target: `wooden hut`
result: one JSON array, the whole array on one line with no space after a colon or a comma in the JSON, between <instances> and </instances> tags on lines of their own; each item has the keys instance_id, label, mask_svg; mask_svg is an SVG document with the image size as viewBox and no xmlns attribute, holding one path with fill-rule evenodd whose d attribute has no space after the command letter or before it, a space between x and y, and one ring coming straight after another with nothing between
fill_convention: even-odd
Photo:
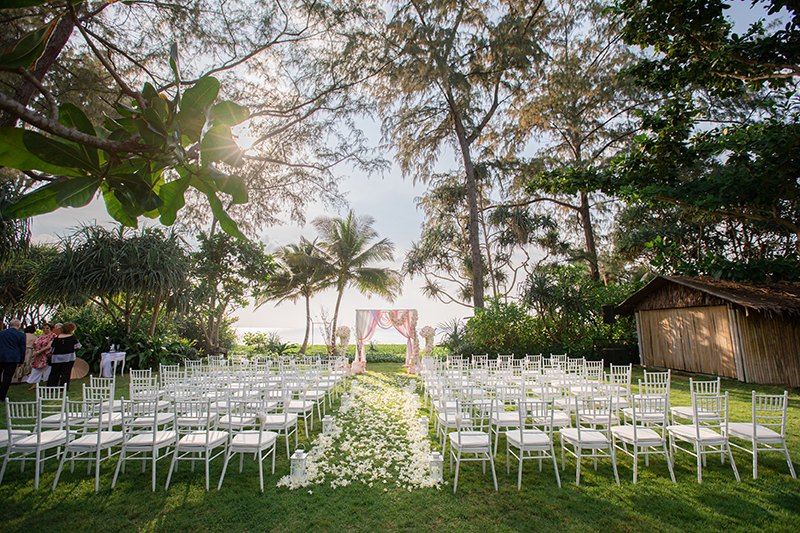
<instances>
[{"instance_id":1,"label":"wooden hut","mask_svg":"<svg viewBox=\"0 0 800 533\"><path fill-rule=\"evenodd\" d=\"M615 313L626 317L635 313L641 361L643 365L735 378L742 382L766 384L778 383L800 388L800 285L783 283L755 286L706 278L695 278L659 276L615 308Z\"/></svg>"}]
</instances>

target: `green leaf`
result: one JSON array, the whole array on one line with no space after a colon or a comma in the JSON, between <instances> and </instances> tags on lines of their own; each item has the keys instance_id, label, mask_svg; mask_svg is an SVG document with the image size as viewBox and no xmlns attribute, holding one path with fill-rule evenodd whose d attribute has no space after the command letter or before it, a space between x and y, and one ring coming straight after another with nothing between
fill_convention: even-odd
<instances>
[{"instance_id":1,"label":"green leaf","mask_svg":"<svg viewBox=\"0 0 800 533\"><path fill-rule=\"evenodd\" d=\"M215 181L217 181L218 190L231 196L233 204L243 204L248 202L248 190L245 181L240 176L232 175Z\"/></svg>"},{"instance_id":2,"label":"green leaf","mask_svg":"<svg viewBox=\"0 0 800 533\"><path fill-rule=\"evenodd\" d=\"M203 113L196 109L183 107L178 114L176 122L180 127L181 132L192 142L198 142L200 139L202 130L205 123L205 117Z\"/></svg>"},{"instance_id":3,"label":"green leaf","mask_svg":"<svg viewBox=\"0 0 800 533\"><path fill-rule=\"evenodd\" d=\"M67 180L65 186L56 194L56 201L60 207L83 207L91 202L102 181L100 178L90 177L74 178Z\"/></svg>"},{"instance_id":4,"label":"green leaf","mask_svg":"<svg viewBox=\"0 0 800 533\"><path fill-rule=\"evenodd\" d=\"M178 50L177 43L173 43L170 48L170 57L169 62L174 76L176 87L176 100L180 101L180 89L181 81L180 70L179 55Z\"/></svg>"},{"instance_id":5,"label":"green leaf","mask_svg":"<svg viewBox=\"0 0 800 533\"><path fill-rule=\"evenodd\" d=\"M218 102L214 107L214 124L217 125L219 124L229 126L234 126L242 122L248 118L250 114L248 108L229 101Z\"/></svg>"},{"instance_id":6,"label":"green leaf","mask_svg":"<svg viewBox=\"0 0 800 533\"><path fill-rule=\"evenodd\" d=\"M220 226L227 234L240 239L248 240L240 231L236 223L225 211L220 200L216 195L215 191L206 183L198 179L193 179L191 184L206 195L208 199L214 215L220 223Z\"/></svg>"},{"instance_id":7,"label":"green leaf","mask_svg":"<svg viewBox=\"0 0 800 533\"><path fill-rule=\"evenodd\" d=\"M82 110L74 104L69 103L59 106L59 122L69 128L74 128L81 132L92 136L97 135L94 126ZM79 148L87 158L96 166L100 166L98 150L94 148L79 145Z\"/></svg>"},{"instance_id":8,"label":"green leaf","mask_svg":"<svg viewBox=\"0 0 800 533\"><path fill-rule=\"evenodd\" d=\"M191 178L190 174L188 176L167 183L161 186L158 193L163 203L161 210L160 222L166 226L171 226L175 222L178 212L185 204L184 194L188 188Z\"/></svg>"},{"instance_id":9,"label":"green leaf","mask_svg":"<svg viewBox=\"0 0 800 533\"><path fill-rule=\"evenodd\" d=\"M149 82L145 82L142 92L142 96L147 100L152 100L159 97L157 90Z\"/></svg>"},{"instance_id":10,"label":"green leaf","mask_svg":"<svg viewBox=\"0 0 800 533\"><path fill-rule=\"evenodd\" d=\"M55 26L56 18L51 24L33 31L27 34L7 48L0 57L0 64L11 68L21 67L27 69L32 68L45 49L47 40Z\"/></svg>"},{"instance_id":11,"label":"green leaf","mask_svg":"<svg viewBox=\"0 0 800 533\"><path fill-rule=\"evenodd\" d=\"M71 145L52 139L31 131L24 131L22 137L24 145L29 151L37 156L44 161L55 165L64 166L84 170L88 173L100 173L98 166L91 161L84 153Z\"/></svg>"},{"instance_id":12,"label":"green leaf","mask_svg":"<svg viewBox=\"0 0 800 533\"><path fill-rule=\"evenodd\" d=\"M201 153L203 165L207 165L216 161L223 161L232 166L241 166L243 163L243 153L232 139L230 128L223 126L215 126L205 133L201 142Z\"/></svg>"},{"instance_id":13,"label":"green leaf","mask_svg":"<svg viewBox=\"0 0 800 533\"><path fill-rule=\"evenodd\" d=\"M218 80L212 77L208 76L197 81L193 86L186 90L183 96L181 104L181 109L195 109L202 112L208 106L214 103L219 92L220 84Z\"/></svg>"},{"instance_id":14,"label":"green leaf","mask_svg":"<svg viewBox=\"0 0 800 533\"><path fill-rule=\"evenodd\" d=\"M56 196L66 185L69 181L65 180L60 182L50 183L39 188L23 196L15 203L3 210L3 216L9 218L28 218L42 214L53 212L60 207L56 200Z\"/></svg>"},{"instance_id":15,"label":"green leaf","mask_svg":"<svg viewBox=\"0 0 800 533\"><path fill-rule=\"evenodd\" d=\"M43 160L28 150L23 140L23 134L35 133L19 128L2 127L0 131L0 165L20 170L35 170L48 174L75 177L85 176L87 173L75 169L49 163Z\"/></svg>"},{"instance_id":16,"label":"green leaf","mask_svg":"<svg viewBox=\"0 0 800 533\"><path fill-rule=\"evenodd\" d=\"M101 184L101 189L106 208L110 216L125 226L134 228L138 228L138 219L130 216L123 209L121 203L114 193L105 182Z\"/></svg>"},{"instance_id":17,"label":"green leaf","mask_svg":"<svg viewBox=\"0 0 800 533\"><path fill-rule=\"evenodd\" d=\"M159 135L165 138L168 133L162 119L153 107L147 107L144 112L144 116L153 131Z\"/></svg>"}]
</instances>

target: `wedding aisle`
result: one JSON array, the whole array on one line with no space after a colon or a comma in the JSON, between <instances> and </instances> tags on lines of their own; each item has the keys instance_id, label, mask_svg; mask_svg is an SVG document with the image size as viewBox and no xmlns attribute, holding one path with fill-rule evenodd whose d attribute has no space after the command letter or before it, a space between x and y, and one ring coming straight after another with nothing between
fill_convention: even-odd
<instances>
[{"instance_id":1,"label":"wedding aisle","mask_svg":"<svg viewBox=\"0 0 800 533\"><path fill-rule=\"evenodd\" d=\"M379 485L393 486L410 491L418 488L438 486L429 478L428 459L431 450L428 435L421 435L418 426L420 398L416 391L416 379L402 375L368 372L352 379L348 399L344 399L339 409L333 414L334 430L329 434L319 434L314 440L308 454L305 475L297 480L285 475L277 484L291 489L309 488L315 485L329 484L332 489L358 483L370 486Z\"/></svg>"}]
</instances>

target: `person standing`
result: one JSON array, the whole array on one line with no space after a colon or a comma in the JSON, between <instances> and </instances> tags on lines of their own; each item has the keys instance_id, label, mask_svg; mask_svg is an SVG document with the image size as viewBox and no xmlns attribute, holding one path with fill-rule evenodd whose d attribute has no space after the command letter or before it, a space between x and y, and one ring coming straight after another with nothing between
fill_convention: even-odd
<instances>
[{"instance_id":1,"label":"person standing","mask_svg":"<svg viewBox=\"0 0 800 533\"><path fill-rule=\"evenodd\" d=\"M40 381L47 382L51 369L48 360L50 354L52 341L61 331L60 328L62 324L57 324L53 326L49 323L45 323L42 327L43 334L34 342L31 365L31 371L26 382L32 385L28 390L34 390Z\"/></svg>"},{"instance_id":2,"label":"person standing","mask_svg":"<svg viewBox=\"0 0 800 533\"><path fill-rule=\"evenodd\" d=\"M51 372L48 381L48 386L56 386L67 385L68 390L72 367L76 359L76 350L82 347L79 341L73 334L75 330L75 323L67 322L62 324L60 333L52 340Z\"/></svg>"},{"instance_id":3,"label":"person standing","mask_svg":"<svg viewBox=\"0 0 800 533\"><path fill-rule=\"evenodd\" d=\"M24 362L26 350L26 337L24 333L19 330L21 323L18 319L12 319L9 323L9 327L0 332L0 401L4 402L17 366Z\"/></svg>"},{"instance_id":4,"label":"person standing","mask_svg":"<svg viewBox=\"0 0 800 533\"><path fill-rule=\"evenodd\" d=\"M35 326L31 325L23 329L26 336L26 354L24 363L17 368L15 375L15 382L23 382L30 373L31 371L31 363L34 343L37 338Z\"/></svg>"}]
</instances>

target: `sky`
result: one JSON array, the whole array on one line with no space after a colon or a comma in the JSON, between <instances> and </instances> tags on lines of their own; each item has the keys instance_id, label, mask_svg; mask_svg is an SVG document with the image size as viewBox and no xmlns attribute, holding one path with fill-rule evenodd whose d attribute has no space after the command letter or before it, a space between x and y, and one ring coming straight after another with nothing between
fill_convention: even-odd
<instances>
[{"instance_id":1,"label":"sky","mask_svg":"<svg viewBox=\"0 0 800 533\"><path fill-rule=\"evenodd\" d=\"M384 265L400 270L406 252L419 237L423 216L421 211L417 210L415 198L424 193L424 186L402 178L397 166L393 165L392 169L382 176L368 176L345 167L335 170L340 177L339 188L345 193L351 209L358 215L371 215L375 220L374 228L381 238L389 238L395 245L394 263ZM346 291L340 308L339 325L349 325L354 332L356 309L417 309L419 313L418 329L426 325L437 326L472 315L469 308L452 304L448 305L426 298L420 291L422 279L405 279L402 295L392 303L378 297L369 298L352 289ZM304 302L287 302L278 306L268 303L256 310L252 305L234 313L238 320L235 325L240 335L248 331L276 332L284 342L302 343L305 324L305 310ZM78 209L60 209L52 213L35 217L32 222L33 242L52 242L82 224L95 222L110 226L114 220L106 213L103 201L97 199L86 207ZM317 216L346 216L347 210L330 212L322 204L311 204L308 209L306 226L288 225L266 228L259 239L266 244L268 251L273 251L280 246L298 242L301 235L312 240L317 234L310 222ZM336 297L335 291L331 289L312 298L312 319L316 322L312 341L322 344L321 311L326 308L328 316L332 316ZM737 22L735 31L743 32L754 17L750 0L733 0L729 11ZM404 343L404 337L392 330L376 330L372 340L376 343ZM444 160L444 164L456 168L456 162ZM378 125L369 127L377 138Z\"/></svg>"}]
</instances>

